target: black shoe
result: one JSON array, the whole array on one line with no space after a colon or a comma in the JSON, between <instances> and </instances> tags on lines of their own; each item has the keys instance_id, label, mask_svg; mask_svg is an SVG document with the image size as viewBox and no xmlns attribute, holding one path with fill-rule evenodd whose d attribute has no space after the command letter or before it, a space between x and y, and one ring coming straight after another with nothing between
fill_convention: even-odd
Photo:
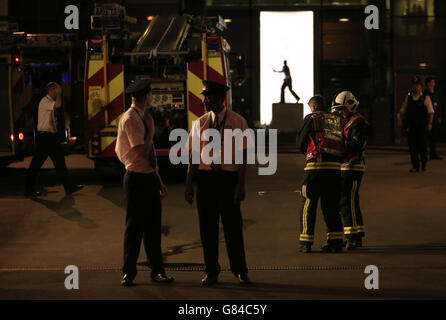
<instances>
[{"instance_id":1,"label":"black shoe","mask_svg":"<svg viewBox=\"0 0 446 320\"><path fill-rule=\"evenodd\" d=\"M134 285L133 280L134 278L129 276L128 274L124 274L124 275L121 281L121 285L124 286L132 286Z\"/></svg>"},{"instance_id":2,"label":"black shoe","mask_svg":"<svg viewBox=\"0 0 446 320\"><path fill-rule=\"evenodd\" d=\"M41 192L34 190L26 190L24 194L27 197L35 197L42 196L42 192Z\"/></svg>"},{"instance_id":3,"label":"black shoe","mask_svg":"<svg viewBox=\"0 0 446 320\"><path fill-rule=\"evenodd\" d=\"M84 188L84 186L82 185L73 185L69 187L68 187L65 189L66 195L70 195Z\"/></svg>"},{"instance_id":4,"label":"black shoe","mask_svg":"<svg viewBox=\"0 0 446 320\"><path fill-rule=\"evenodd\" d=\"M347 246L346 245L347 250L351 251L356 249L356 243L352 241L348 241Z\"/></svg>"},{"instance_id":5,"label":"black shoe","mask_svg":"<svg viewBox=\"0 0 446 320\"><path fill-rule=\"evenodd\" d=\"M338 245L327 244L321 248L323 253L341 253L342 251L342 244Z\"/></svg>"},{"instance_id":6,"label":"black shoe","mask_svg":"<svg viewBox=\"0 0 446 320\"><path fill-rule=\"evenodd\" d=\"M360 237L361 238L357 238L355 242L355 246L359 248L362 247L362 238Z\"/></svg>"},{"instance_id":7,"label":"black shoe","mask_svg":"<svg viewBox=\"0 0 446 320\"><path fill-rule=\"evenodd\" d=\"M426 171L426 167L424 165L421 169L422 172L425 172Z\"/></svg>"},{"instance_id":8,"label":"black shoe","mask_svg":"<svg viewBox=\"0 0 446 320\"><path fill-rule=\"evenodd\" d=\"M151 281L157 283L170 283L174 281L174 279L173 277L169 277L165 274L163 273L159 273L154 276L151 276Z\"/></svg>"},{"instance_id":9,"label":"black shoe","mask_svg":"<svg viewBox=\"0 0 446 320\"><path fill-rule=\"evenodd\" d=\"M410 172L419 172L419 169L417 168L413 168L408 171Z\"/></svg>"},{"instance_id":10,"label":"black shoe","mask_svg":"<svg viewBox=\"0 0 446 320\"><path fill-rule=\"evenodd\" d=\"M302 245L299 247L299 251L303 253L310 253L312 252L312 248L311 245L307 244L306 245Z\"/></svg>"},{"instance_id":11,"label":"black shoe","mask_svg":"<svg viewBox=\"0 0 446 320\"><path fill-rule=\"evenodd\" d=\"M201 285L204 286L211 286L217 284L218 284L218 276L214 276L208 275L206 274L204 278L201 281Z\"/></svg>"},{"instance_id":12,"label":"black shoe","mask_svg":"<svg viewBox=\"0 0 446 320\"><path fill-rule=\"evenodd\" d=\"M245 273L241 273L243 274L238 274L237 277L238 280L241 285L246 285L251 284L251 282L247 274Z\"/></svg>"}]
</instances>

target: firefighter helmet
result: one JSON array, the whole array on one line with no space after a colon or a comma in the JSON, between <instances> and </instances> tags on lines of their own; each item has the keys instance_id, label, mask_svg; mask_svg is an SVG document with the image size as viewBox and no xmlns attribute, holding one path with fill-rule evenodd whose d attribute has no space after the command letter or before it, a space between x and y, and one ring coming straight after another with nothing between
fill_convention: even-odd
<instances>
[{"instance_id":1,"label":"firefighter helmet","mask_svg":"<svg viewBox=\"0 0 446 320\"><path fill-rule=\"evenodd\" d=\"M359 100L358 102L352 92L348 91L344 91L340 93L335 96L332 106L332 109L336 109L341 107L345 107L349 112L356 112L359 105Z\"/></svg>"}]
</instances>

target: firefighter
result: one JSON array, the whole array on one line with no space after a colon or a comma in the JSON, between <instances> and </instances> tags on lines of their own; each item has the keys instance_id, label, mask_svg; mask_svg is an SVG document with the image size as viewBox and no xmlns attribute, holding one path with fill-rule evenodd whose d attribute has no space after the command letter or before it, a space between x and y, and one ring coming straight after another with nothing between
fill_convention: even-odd
<instances>
[{"instance_id":1,"label":"firefighter","mask_svg":"<svg viewBox=\"0 0 446 320\"><path fill-rule=\"evenodd\" d=\"M312 113L306 116L297 139L297 146L305 156L306 163L301 191L303 202L300 217L301 227L300 240L300 252L311 253L314 240L314 232L318 199L321 198L321 208L327 228L327 244L322 247L323 252L342 252L342 243L343 235L341 218L339 214L340 194L339 190L341 157L344 150L341 116L327 112L324 98L320 96L313 96L308 103Z\"/></svg>"},{"instance_id":2,"label":"firefighter","mask_svg":"<svg viewBox=\"0 0 446 320\"><path fill-rule=\"evenodd\" d=\"M42 192L35 190L35 185L38 172L48 157L50 157L56 170L59 180L63 183L66 195L70 195L75 192L81 190L84 186L71 183L69 177L63 150L60 144L57 132L57 120L54 111L62 106L62 88L57 82L50 82L45 87L46 94L41 100L38 107L37 128L34 153L28 171L25 189L25 196L30 197L42 196Z\"/></svg>"},{"instance_id":3,"label":"firefighter","mask_svg":"<svg viewBox=\"0 0 446 320\"><path fill-rule=\"evenodd\" d=\"M399 126L404 128L407 132L408 141L412 167L409 172L419 172L420 168L420 160L421 162L421 170L425 172L427 161L427 135L432 129L434 115L434 111L430 97L422 92L422 81L418 76L414 76L412 80L412 85L411 90L404 100L398 116Z\"/></svg>"},{"instance_id":4,"label":"firefighter","mask_svg":"<svg viewBox=\"0 0 446 320\"><path fill-rule=\"evenodd\" d=\"M362 239L365 234L362 213L360 209L359 194L359 190L362 178L365 171L365 162L364 155L367 142L369 124L363 115L358 112L359 103L351 92L347 91L343 91L336 96L331 107L341 114L344 119L344 129L345 151L344 157L341 166L341 196L340 209L343 220L344 228L344 233L347 239L347 250L353 250L357 247L362 247Z\"/></svg>"},{"instance_id":5,"label":"firefighter","mask_svg":"<svg viewBox=\"0 0 446 320\"><path fill-rule=\"evenodd\" d=\"M163 267L161 244L161 214L162 210L160 198L166 196L167 190L158 172L153 142L154 130L154 124L153 119L147 111L151 101L150 80L139 80L132 83L125 92L132 95L132 107L125 112L119 121L118 132L115 151L119 159L124 165L126 169L123 182L126 201L126 227L124 237L124 254L123 277L120 285L131 286L137 273L136 265L140 250L141 240L144 239L144 246L151 269L151 281L158 283L170 283L175 279L167 276Z\"/></svg>"},{"instance_id":6,"label":"firefighter","mask_svg":"<svg viewBox=\"0 0 446 320\"><path fill-rule=\"evenodd\" d=\"M199 164L194 164L191 160L188 169L185 194L185 198L188 203L193 204L194 192L192 181L196 179L196 198L199 220L200 234L206 268L204 277L201 281L201 286L209 286L217 284L220 271L220 266L218 261L219 237L219 221L221 216L231 270L241 285L250 284L246 262L244 246L241 204L245 197L245 187L246 163L240 164L228 163L225 159L219 164L214 163L206 164L200 155ZM246 120L242 117L224 106L225 96L230 87L211 81L205 81L203 90L204 104L207 112L194 123L189 139L199 139L200 150L192 149L192 153L197 152L201 153L207 143L200 137L206 129L212 128L220 132L221 141L225 147L223 132L225 128L238 129L244 131L248 128ZM232 146L243 150L245 160L246 156L247 143L239 146ZM222 149L220 154L225 155Z\"/></svg>"}]
</instances>

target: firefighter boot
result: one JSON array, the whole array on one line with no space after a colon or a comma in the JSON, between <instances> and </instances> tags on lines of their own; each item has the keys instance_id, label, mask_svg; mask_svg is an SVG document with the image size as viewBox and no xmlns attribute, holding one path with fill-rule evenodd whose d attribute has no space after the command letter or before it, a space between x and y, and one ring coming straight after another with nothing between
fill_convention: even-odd
<instances>
[{"instance_id":1,"label":"firefighter boot","mask_svg":"<svg viewBox=\"0 0 446 320\"><path fill-rule=\"evenodd\" d=\"M305 245L301 245L299 248L299 251L303 253L311 253L312 251L311 245L309 244L303 244Z\"/></svg>"},{"instance_id":2,"label":"firefighter boot","mask_svg":"<svg viewBox=\"0 0 446 320\"><path fill-rule=\"evenodd\" d=\"M356 248L356 242L352 240L349 240L346 247L348 251L355 250Z\"/></svg>"},{"instance_id":3,"label":"firefighter boot","mask_svg":"<svg viewBox=\"0 0 446 320\"><path fill-rule=\"evenodd\" d=\"M340 244L327 244L321 248L323 253L342 253L342 243Z\"/></svg>"}]
</instances>

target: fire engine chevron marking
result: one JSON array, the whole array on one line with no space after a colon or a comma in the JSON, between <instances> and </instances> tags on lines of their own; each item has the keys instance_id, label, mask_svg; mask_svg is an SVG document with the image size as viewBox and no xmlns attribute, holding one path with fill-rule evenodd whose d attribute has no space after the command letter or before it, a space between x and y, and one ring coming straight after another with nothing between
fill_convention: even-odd
<instances>
[{"instance_id":1,"label":"fire engine chevron marking","mask_svg":"<svg viewBox=\"0 0 446 320\"><path fill-rule=\"evenodd\" d=\"M218 57L209 57L208 60L208 66L214 70L222 76L223 76L223 71L222 60L220 56Z\"/></svg>"},{"instance_id":2,"label":"fire engine chevron marking","mask_svg":"<svg viewBox=\"0 0 446 320\"><path fill-rule=\"evenodd\" d=\"M203 101L203 96L201 95L202 87L203 89L202 79L201 79L191 71L189 69L188 72L188 76L187 74L188 84L188 91L194 95L196 97L202 101Z\"/></svg>"},{"instance_id":3,"label":"fire engine chevron marking","mask_svg":"<svg viewBox=\"0 0 446 320\"><path fill-rule=\"evenodd\" d=\"M104 88L101 86L90 86L88 94L91 95L95 92L97 92L93 94L97 95L97 99L92 100L90 96L88 102L88 120L92 119L101 112L103 112L102 108L105 102L104 93ZM123 93L124 85L124 75L122 71L113 79L109 83L109 90L110 104L114 104L115 100L121 97ZM91 89L95 87L97 89Z\"/></svg>"},{"instance_id":4,"label":"fire engine chevron marking","mask_svg":"<svg viewBox=\"0 0 446 320\"><path fill-rule=\"evenodd\" d=\"M102 69L103 69L104 64L102 60L91 60L89 61L88 74L88 79L92 78L94 75Z\"/></svg>"}]
</instances>

